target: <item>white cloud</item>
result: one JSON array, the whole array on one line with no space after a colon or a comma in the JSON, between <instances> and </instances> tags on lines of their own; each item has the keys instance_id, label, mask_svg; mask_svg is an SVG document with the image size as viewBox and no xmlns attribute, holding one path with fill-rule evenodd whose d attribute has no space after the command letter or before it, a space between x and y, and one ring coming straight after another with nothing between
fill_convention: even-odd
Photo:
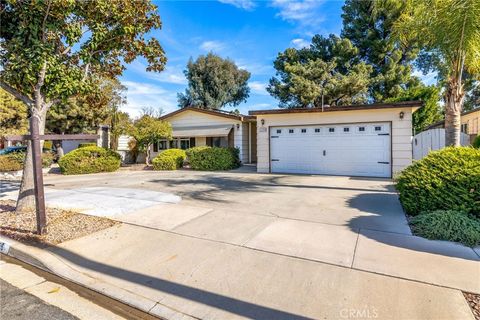
<instances>
[{"instance_id":1,"label":"white cloud","mask_svg":"<svg viewBox=\"0 0 480 320\"><path fill-rule=\"evenodd\" d=\"M426 74L424 74L420 71L419 70L415 70L413 73L413 76L415 76L421 79L422 82L427 85L431 85L436 83L437 81L437 76L438 76L437 72L433 72L433 71Z\"/></svg>"},{"instance_id":2,"label":"white cloud","mask_svg":"<svg viewBox=\"0 0 480 320\"><path fill-rule=\"evenodd\" d=\"M163 108L164 112L170 112L177 109L177 104L176 93L165 89L160 86L147 83L123 80L121 83L127 87L127 103L123 109L133 117L139 117L142 107L146 107Z\"/></svg>"},{"instance_id":3,"label":"white cloud","mask_svg":"<svg viewBox=\"0 0 480 320\"><path fill-rule=\"evenodd\" d=\"M200 48L201 50L210 52L211 51L220 51L225 48L225 44L219 41L211 40L209 41L205 41L200 44Z\"/></svg>"},{"instance_id":4,"label":"white cloud","mask_svg":"<svg viewBox=\"0 0 480 320\"><path fill-rule=\"evenodd\" d=\"M252 92L256 94L264 95L268 95L268 93L266 90L266 84L258 81L252 81L248 83L248 84Z\"/></svg>"},{"instance_id":5,"label":"white cloud","mask_svg":"<svg viewBox=\"0 0 480 320\"><path fill-rule=\"evenodd\" d=\"M298 49L302 49L303 48L308 47L310 46L310 42L307 40L300 38L296 38L298 39L293 39L291 42L294 47Z\"/></svg>"},{"instance_id":6,"label":"white cloud","mask_svg":"<svg viewBox=\"0 0 480 320\"><path fill-rule=\"evenodd\" d=\"M159 73L155 72L146 72L146 65L138 61L134 61L129 67L129 70L132 70L141 75L147 78L161 82L168 83L186 85L187 81L183 73L182 66L178 65L167 65L164 71Z\"/></svg>"},{"instance_id":7,"label":"white cloud","mask_svg":"<svg viewBox=\"0 0 480 320\"><path fill-rule=\"evenodd\" d=\"M325 19L325 17L321 15L320 11L318 10L324 3L324 1L316 0L301 0L297 1L283 0L275 0L272 2L272 6L278 9L280 13L276 14L284 20L292 23L296 23L304 27L316 27L320 26Z\"/></svg>"},{"instance_id":8,"label":"white cloud","mask_svg":"<svg viewBox=\"0 0 480 320\"><path fill-rule=\"evenodd\" d=\"M271 109L275 108L275 106L271 104L267 103L259 103L251 105L248 106L248 110L262 110Z\"/></svg>"},{"instance_id":9,"label":"white cloud","mask_svg":"<svg viewBox=\"0 0 480 320\"><path fill-rule=\"evenodd\" d=\"M256 7L256 3L254 1L250 0L217 0L220 2L225 4L229 4L242 9L247 10L251 10Z\"/></svg>"}]
</instances>

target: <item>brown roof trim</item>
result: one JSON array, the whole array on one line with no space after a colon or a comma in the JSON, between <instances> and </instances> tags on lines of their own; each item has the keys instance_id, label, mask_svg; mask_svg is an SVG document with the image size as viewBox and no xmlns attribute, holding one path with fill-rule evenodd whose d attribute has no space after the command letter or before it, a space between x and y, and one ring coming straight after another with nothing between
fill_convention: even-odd
<instances>
[{"instance_id":1,"label":"brown roof trim","mask_svg":"<svg viewBox=\"0 0 480 320\"><path fill-rule=\"evenodd\" d=\"M322 108L300 108L282 109L260 110L249 111L249 115L277 114L292 113L302 113L325 112L345 111L360 110L383 109L393 108L414 107L420 108L423 104L423 101L404 101L406 102L387 103L356 105L343 106L325 107L322 112Z\"/></svg>"},{"instance_id":2,"label":"brown roof trim","mask_svg":"<svg viewBox=\"0 0 480 320\"><path fill-rule=\"evenodd\" d=\"M475 108L471 110L463 112L461 115L462 116L477 112L480 112L480 107L476 108Z\"/></svg>"},{"instance_id":3,"label":"brown roof trim","mask_svg":"<svg viewBox=\"0 0 480 320\"><path fill-rule=\"evenodd\" d=\"M231 114L223 112L212 110L203 109L195 107L185 107L172 112L160 117L161 120L164 120L180 113L187 111L193 111L207 114L227 118L238 120L242 120L243 116L244 115L239 115Z\"/></svg>"}]
</instances>

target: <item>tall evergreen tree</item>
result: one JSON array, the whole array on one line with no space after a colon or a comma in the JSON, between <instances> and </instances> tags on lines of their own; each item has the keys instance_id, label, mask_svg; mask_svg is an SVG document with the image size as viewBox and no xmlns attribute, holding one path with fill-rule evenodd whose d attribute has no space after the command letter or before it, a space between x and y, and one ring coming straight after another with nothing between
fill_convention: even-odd
<instances>
[{"instance_id":1,"label":"tall evergreen tree","mask_svg":"<svg viewBox=\"0 0 480 320\"><path fill-rule=\"evenodd\" d=\"M371 99L376 102L382 102L388 99L397 97L405 90L417 84L419 80L412 76L412 64L418 52L413 42L408 46L403 46L392 37L393 26L400 16L405 8L405 2L393 0L347 0L343 8L343 28L341 33L342 37L348 38L358 49L359 57L373 67L372 80L369 90Z\"/></svg>"},{"instance_id":2,"label":"tall evergreen tree","mask_svg":"<svg viewBox=\"0 0 480 320\"><path fill-rule=\"evenodd\" d=\"M185 92L178 94L178 100L180 108L191 106L207 109L220 109L226 106L236 106L245 101L249 96L248 80L250 77L250 72L238 68L232 60L224 58L209 52L206 56L202 55L198 57L195 61L190 60L184 73L188 81L188 87Z\"/></svg>"},{"instance_id":3,"label":"tall evergreen tree","mask_svg":"<svg viewBox=\"0 0 480 320\"><path fill-rule=\"evenodd\" d=\"M370 80L371 67L357 58L358 51L349 40L332 35L327 38L317 34L312 40L310 47L298 50L293 48L289 48L279 54L274 62L274 66L277 71L275 77L271 78L267 91L280 101L280 107L290 108L303 107L321 107L322 103L326 105L338 105L359 104L367 102L367 96Z\"/></svg>"}]
</instances>

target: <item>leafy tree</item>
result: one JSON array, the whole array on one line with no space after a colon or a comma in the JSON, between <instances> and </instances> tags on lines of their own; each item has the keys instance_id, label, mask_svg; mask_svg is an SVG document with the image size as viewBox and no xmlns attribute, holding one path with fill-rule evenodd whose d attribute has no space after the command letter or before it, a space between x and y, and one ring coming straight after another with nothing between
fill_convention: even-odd
<instances>
[{"instance_id":1,"label":"leafy tree","mask_svg":"<svg viewBox=\"0 0 480 320\"><path fill-rule=\"evenodd\" d=\"M207 109L220 109L226 106L236 106L245 101L249 96L248 80L250 77L250 72L238 68L232 60L228 59L224 59L219 56L209 52L206 56L202 55L198 57L196 61L190 60L184 73L188 81L188 87L184 93L178 93L178 103L181 108L191 106Z\"/></svg>"},{"instance_id":2,"label":"leafy tree","mask_svg":"<svg viewBox=\"0 0 480 320\"><path fill-rule=\"evenodd\" d=\"M26 134L28 131L28 120L27 122L28 112L27 106L21 101L17 99L6 91L0 88L0 137L4 135L13 134Z\"/></svg>"},{"instance_id":3,"label":"leafy tree","mask_svg":"<svg viewBox=\"0 0 480 320\"><path fill-rule=\"evenodd\" d=\"M274 62L274 66L277 71L275 77L271 78L267 91L280 101L280 107L290 108L303 107L321 107L322 103L330 105L344 105L362 103L366 102L372 68L365 63L358 60L356 56L358 51L349 40L332 35L327 38L318 35L313 38L311 47L298 50L291 47L279 54Z\"/></svg>"},{"instance_id":4,"label":"leafy tree","mask_svg":"<svg viewBox=\"0 0 480 320\"><path fill-rule=\"evenodd\" d=\"M412 63L418 52L413 42L408 45L403 45L392 37L393 26L405 9L405 2L394 0L347 0L343 8L343 27L341 35L351 41L358 49L359 58L373 67L372 81L369 87L369 94L373 101L381 102L404 94L404 90L417 84L418 79L412 76Z\"/></svg>"},{"instance_id":5,"label":"leafy tree","mask_svg":"<svg viewBox=\"0 0 480 320\"><path fill-rule=\"evenodd\" d=\"M141 108L141 116L147 115L148 116L156 118L160 118L164 113L164 111L162 107L157 107L157 108L150 106L146 106Z\"/></svg>"},{"instance_id":6,"label":"leafy tree","mask_svg":"<svg viewBox=\"0 0 480 320\"><path fill-rule=\"evenodd\" d=\"M110 147L113 151L118 149L118 142L120 135L126 134L130 131L132 126L132 122L128 113L120 111L117 107L112 107L109 112L109 116L106 121L110 126Z\"/></svg>"},{"instance_id":7,"label":"leafy tree","mask_svg":"<svg viewBox=\"0 0 480 320\"><path fill-rule=\"evenodd\" d=\"M422 61L423 70L436 70L444 85L446 145L460 146L460 119L465 97L465 84L473 79L479 80L480 74L480 18L480 1L476 0L411 0L406 3L407 9L395 25L396 37L403 43L409 43L418 42L422 47L423 54Z\"/></svg>"},{"instance_id":8,"label":"leafy tree","mask_svg":"<svg viewBox=\"0 0 480 320\"><path fill-rule=\"evenodd\" d=\"M466 94L463 111L468 111L472 110L476 108L480 108L480 81L476 81L476 82L472 84L471 89Z\"/></svg>"},{"instance_id":9,"label":"leafy tree","mask_svg":"<svg viewBox=\"0 0 480 320\"><path fill-rule=\"evenodd\" d=\"M440 99L440 88L436 86L426 86L422 84L421 83L402 92L394 98L387 99L387 102L409 101L416 100L423 101L424 105L413 114L413 128L415 134L426 129L430 125L442 119L443 118L442 109L439 103Z\"/></svg>"},{"instance_id":10,"label":"leafy tree","mask_svg":"<svg viewBox=\"0 0 480 320\"><path fill-rule=\"evenodd\" d=\"M172 139L172 129L170 123L155 118L147 115L144 115L135 121L131 130L130 135L134 138L135 142L135 147L141 152L146 152L146 165L150 165L150 150L152 145L161 139Z\"/></svg>"},{"instance_id":11,"label":"leafy tree","mask_svg":"<svg viewBox=\"0 0 480 320\"><path fill-rule=\"evenodd\" d=\"M139 56L143 56L148 63L147 71L163 71L166 60L163 49L155 38L145 38L146 33L161 26L160 18L154 5L146 0L132 1L120 0L72 1L38 0L29 2L10 0L3 0L0 9L2 25L0 29L1 52L0 63L0 86L29 106L33 121L38 121L41 135L44 131L47 112L52 106L65 101L79 93L85 94L99 88L94 83L102 78L114 78L122 74L125 63L129 63ZM33 165L31 153L31 144L29 144L17 208L21 210L34 207L33 186Z\"/></svg>"}]
</instances>

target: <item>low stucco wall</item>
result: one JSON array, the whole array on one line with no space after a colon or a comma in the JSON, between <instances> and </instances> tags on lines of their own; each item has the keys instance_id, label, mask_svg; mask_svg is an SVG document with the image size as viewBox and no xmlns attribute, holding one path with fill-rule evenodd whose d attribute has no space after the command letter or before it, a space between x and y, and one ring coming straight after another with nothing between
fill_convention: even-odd
<instances>
[{"instance_id":1,"label":"low stucco wall","mask_svg":"<svg viewBox=\"0 0 480 320\"><path fill-rule=\"evenodd\" d=\"M324 125L342 123L383 122L391 122L392 144L392 170L394 175L412 163L412 108L406 107L404 108L397 108L351 111L300 113L271 114L257 115L257 171L261 173L266 173L270 172L269 139L269 127L289 125ZM400 119L399 115L402 110L404 113L404 118ZM265 119L265 124L261 126L261 119Z\"/></svg>"}]
</instances>

